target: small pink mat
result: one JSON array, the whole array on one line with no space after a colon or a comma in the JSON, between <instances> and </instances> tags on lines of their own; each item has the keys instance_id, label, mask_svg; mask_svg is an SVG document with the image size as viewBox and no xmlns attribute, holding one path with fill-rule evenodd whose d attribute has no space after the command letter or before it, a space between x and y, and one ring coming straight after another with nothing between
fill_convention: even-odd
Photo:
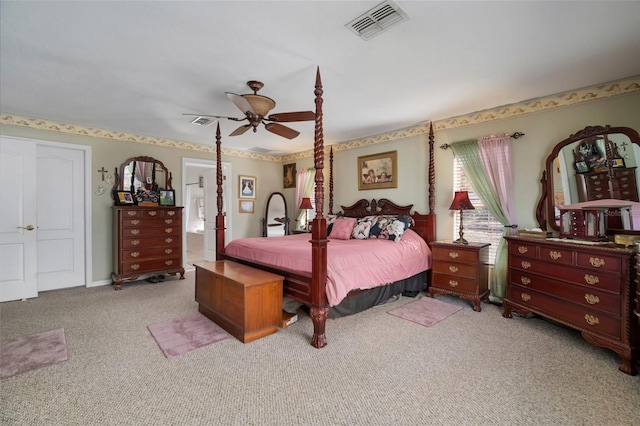
<instances>
[{"instance_id":1,"label":"small pink mat","mask_svg":"<svg viewBox=\"0 0 640 426\"><path fill-rule=\"evenodd\" d=\"M228 334L221 328L202 314L199 313L185 318L171 320L147 326L150 332L167 358L183 354L190 351L218 342L227 338Z\"/></svg>"},{"instance_id":2,"label":"small pink mat","mask_svg":"<svg viewBox=\"0 0 640 426\"><path fill-rule=\"evenodd\" d=\"M58 329L40 333L24 337L10 339L0 342L0 378L3 379L34 370L66 361L68 359L65 334L63 329Z\"/></svg>"},{"instance_id":3,"label":"small pink mat","mask_svg":"<svg viewBox=\"0 0 640 426\"><path fill-rule=\"evenodd\" d=\"M443 302L430 297L422 297L421 299L407 304L388 312L390 314L424 326L431 326L452 315L462 309L462 307Z\"/></svg>"}]
</instances>

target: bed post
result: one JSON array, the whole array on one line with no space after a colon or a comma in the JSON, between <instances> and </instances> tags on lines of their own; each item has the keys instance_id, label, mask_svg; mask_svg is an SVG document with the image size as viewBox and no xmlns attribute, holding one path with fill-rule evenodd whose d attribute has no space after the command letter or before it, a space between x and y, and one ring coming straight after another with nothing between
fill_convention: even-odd
<instances>
[{"instance_id":1,"label":"bed post","mask_svg":"<svg viewBox=\"0 0 640 426\"><path fill-rule=\"evenodd\" d=\"M314 90L316 107L315 118L314 149L315 173L315 189L316 215L312 223L311 243L312 247L312 270L310 315L313 323L314 329L311 343L313 347L320 348L326 346L325 325L328 313L328 303L326 295L327 265L327 244L326 221L323 214L324 194L323 177L324 155L322 97L323 92L319 67L316 75L315 92Z\"/></svg>"},{"instance_id":2,"label":"bed post","mask_svg":"<svg viewBox=\"0 0 640 426\"><path fill-rule=\"evenodd\" d=\"M328 214L333 215L333 189L334 185L333 182L333 160L334 158L332 145L330 148L330 163L329 184L329 207Z\"/></svg>"},{"instance_id":3,"label":"bed post","mask_svg":"<svg viewBox=\"0 0 640 426\"><path fill-rule=\"evenodd\" d=\"M433 126L432 121L430 124L428 140L429 140L429 163L428 188L428 194L429 214L434 214L435 208L435 185L434 187L435 179L434 152L434 139Z\"/></svg>"},{"instance_id":4,"label":"bed post","mask_svg":"<svg viewBox=\"0 0 640 426\"><path fill-rule=\"evenodd\" d=\"M217 194L217 211L215 228L216 244L216 260L223 260L222 255L224 251L225 243L225 218L222 211L223 205L222 187L223 183L221 155L221 141L220 126L218 122L216 133L216 172Z\"/></svg>"}]
</instances>

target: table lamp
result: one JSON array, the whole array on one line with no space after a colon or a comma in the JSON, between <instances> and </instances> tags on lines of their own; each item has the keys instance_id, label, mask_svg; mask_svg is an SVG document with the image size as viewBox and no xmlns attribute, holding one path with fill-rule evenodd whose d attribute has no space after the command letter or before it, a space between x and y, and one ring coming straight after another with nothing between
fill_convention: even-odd
<instances>
[{"instance_id":1,"label":"table lamp","mask_svg":"<svg viewBox=\"0 0 640 426\"><path fill-rule=\"evenodd\" d=\"M449 209L452 210L460 210L460 216L459 239L455 240L454 243L463 244L468 244L468 241L463 238L463 210L468 210L475 209L471 203L468 197L468 191L456 191L454 198Z\"/></svg>"},{"instance_id":2,"label":"table lamp","mask_svg":"<svg viewBox=\"0 0 640 426\"><path fill-rule=\"evenodd\" d=\"M308 217L308 211L309 209L313 209L313 207L311 203L310 198L304 196L298 209L305 210L305 230L307 231L309 230Z\"/></svg>"}]
</instances>

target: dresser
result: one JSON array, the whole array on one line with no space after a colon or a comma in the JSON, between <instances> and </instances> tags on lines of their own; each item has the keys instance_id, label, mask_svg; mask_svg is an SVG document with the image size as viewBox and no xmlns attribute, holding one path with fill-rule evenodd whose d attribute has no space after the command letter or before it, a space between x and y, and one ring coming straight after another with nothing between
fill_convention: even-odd
<instances>
[{"instance_id":1,"label":"dresser","mask_svg":"<svg viewBox=\"0 0 640 426\"><path fill-rule=\"evenodd\" d=\"M586 244L556 239L537 240L518 237L505 237L508 242L508 272L507 295L503 301L504 317L511 318L513 310L522 315L534 313L580 331L585 340L593 344L614 350L621 358L620 370L631 375L637 374L635 363L640 353L640 327L633 313L633 302L636 291L636 262L634 249L617 248L612 244Z\"/></svg>"},{"instance_id":2,"label":"dresser","mask_svg":"<svg viewBox=\"0 0 640 426\"><path fill-rule=\"evenodd\" d=\"M182 259L182 207L170 207L114 206L113 211L113 223L114 271L112 275L112 280L116 290L121 289L122 281L133 281L143 275L158 274L173 274L180 273L180 279L184 279L184 271Z\"/></svg>"},{"instance_id":3,"label":"dresser","mask_svg":"<svg viewBox=\"0 0 640 426\"><path fill-rule=\"evenodd\" d=\"M489 295L488 280L488 271L489 249L490 244L469 242L468 244L459 244L448 241L433 242L431 247L433 259L431 284L429 288L429 295L433 298L435 294L450 294L473 302L473 311L481 312L481 300L487 300Z\"/></svg>"},{"instance_id":4,"label":"dresser","mask_svg":"<svg viewBox=\"0 0 640 426\"><path fill-rule=\"evenodd\" d=\"M580 174L576 174L576 178L579 198L580 202L589 201L612 198L634 201L639 201L638 192L636 181L636 167L630 167L628 168L614 168L612 178L618 186L620 196L612 197L610 189L609 174L607 170L600 172L593 172Z\"/></svg>"}]
</instances>

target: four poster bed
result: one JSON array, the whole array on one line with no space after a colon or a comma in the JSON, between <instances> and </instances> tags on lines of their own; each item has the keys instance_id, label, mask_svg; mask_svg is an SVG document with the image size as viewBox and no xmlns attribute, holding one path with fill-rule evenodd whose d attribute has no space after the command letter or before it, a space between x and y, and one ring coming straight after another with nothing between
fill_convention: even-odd
<instances>
[{"instance_id":1,"label":"four poster bed","mask_svg":"<svg viewBox=\"0 0 640 426\"><path fill-rule=\"evenodd\" d=\"M431 255L428 244L435 240L434 188L435 174L433 155L434 139L432 125L429 130L428 195L429 214L424 215L411 211L413 205L400 206L386 199L368 201L363 199L350 206L343 206L340 215L333 215L333 151L330 155L329 222L324 214L324 155L322 97L323 92L319 69L316 74L315 92L315 123L314 148L316 216L312 222L312 233L270 238L248 238L231 241L226 247L224 238L225 222L222 210L222 184L221 139L219 127L216 134L217 184L216 247L217 260L230 260L284 276L283 287L284 295L308 306L314 329L311 344L318 349L326 345L325 325L330 309L338 316L357 312L386 300L389 296L404 292L416 293L425 288L427 271L431 268ZM349 235L354 225L368 227L365 239L354 239ZM338 236L339 232L347 228L347 235Z\"/></svg>"}]
</instances>

